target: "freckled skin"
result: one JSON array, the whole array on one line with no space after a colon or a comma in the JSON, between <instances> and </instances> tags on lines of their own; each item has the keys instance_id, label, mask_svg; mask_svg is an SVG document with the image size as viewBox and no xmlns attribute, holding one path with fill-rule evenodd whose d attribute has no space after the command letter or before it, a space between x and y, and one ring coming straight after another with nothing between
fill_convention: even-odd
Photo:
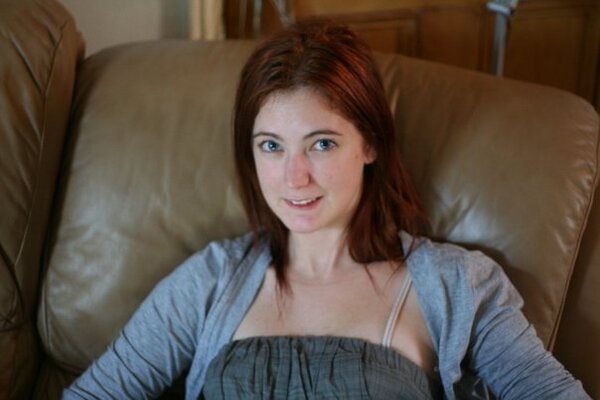
<instances>
[{"instance_id":1,"label":"freckled skin","mask_svg":"<svg viewBox=\"0 0 600 400\"><path fill-rule=\"evenodd\" d=\"M313 90L302 88L287 92L277 92L269 97L256 117L254 127L253 151L261 190L269 206L292 233L309 233L321 229L333 229L344 231L360 199L364 166L374 160L366 148L361 135L351 122L347 120L329 106L328 102ZM309 207L294 207L288 201L318 199Z\"/></svg>"}]
</instances>

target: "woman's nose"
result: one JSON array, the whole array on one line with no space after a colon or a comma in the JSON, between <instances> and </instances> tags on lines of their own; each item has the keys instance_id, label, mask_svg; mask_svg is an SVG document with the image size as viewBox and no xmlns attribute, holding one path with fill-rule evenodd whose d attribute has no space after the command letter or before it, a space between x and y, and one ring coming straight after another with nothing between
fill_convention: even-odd
<instances>
[{"instance_id":1,"label":"woman's nose","mask_svg":"<svg viewBox=\"0 0 600 400\"><path fill-rule=\"evenodd\" d=\"M296 154L290 156L287 161L285 168L285 180L288 187L293 188L297 188L305 186L310 183L310 173L309 166L305 154Z\"/></svg>"}]
</instances>

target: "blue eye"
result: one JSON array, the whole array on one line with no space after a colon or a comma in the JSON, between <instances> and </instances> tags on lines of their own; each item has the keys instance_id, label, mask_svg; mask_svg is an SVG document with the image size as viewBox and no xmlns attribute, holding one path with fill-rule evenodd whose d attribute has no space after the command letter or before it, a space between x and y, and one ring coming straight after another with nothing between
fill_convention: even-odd
<instances>
[{"instance_id":1,"label":"blue eye","mask_svg":"<svg viewBox=\"0 0 600 400\"><path fill-rule=\"evenodd\" d=\"M333 141L329 139L319 139L319 140L315 142L314 147L317 151L329 151L335 148L337 144Z\"/></svg>"},{"instance_id":2,"label":"blue eye","mask_svg":"<svg viewBox=\"0 0 600 400\"><path fill-rule=\"evenodd\" d=\"M259 143L259 146L262 151L269 153L280 151L280 145L274 141L270 140L266 140L264 141Z\"/></svg>"}]
</instances>

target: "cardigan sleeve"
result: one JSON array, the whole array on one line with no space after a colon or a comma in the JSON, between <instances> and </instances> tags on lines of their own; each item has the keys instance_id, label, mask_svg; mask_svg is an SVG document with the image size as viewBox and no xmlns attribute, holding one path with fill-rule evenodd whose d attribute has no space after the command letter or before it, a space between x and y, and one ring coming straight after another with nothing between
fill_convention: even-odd
<instances>
[{"instance_id":1,"label":"cardigan sleeve","mask_svg":"<svg viewBox=\"0 0 600 400\"><path fill-rule=\"evenodd\" d=\"M590 399L579 382L544 348L533 327L526 319L521 310L523 302L520 296L501 268L489 258L478 252L469 252L465 257L465 266L472 290L473 310L471 335L467 359L470 367L485 383L498 399Z\"/></svg>"},{"instance_id":2,"label":"cardigan sleeve","mask_svg":"<svg viewBox=\"0 0 600 400\"><path fill-rule=\"evenodd\" d=\"M98 359L68 388L63 393L63 399L117 399L134 398L138 399L155 398L189 367L194 355L198 330L202 330L204 318L212 301L218 280L219 266L223 265L222 251L214 246L209 246L204 250L195 254L159 283L141 305L106 352Z\"/></svg>"}]
</instances>

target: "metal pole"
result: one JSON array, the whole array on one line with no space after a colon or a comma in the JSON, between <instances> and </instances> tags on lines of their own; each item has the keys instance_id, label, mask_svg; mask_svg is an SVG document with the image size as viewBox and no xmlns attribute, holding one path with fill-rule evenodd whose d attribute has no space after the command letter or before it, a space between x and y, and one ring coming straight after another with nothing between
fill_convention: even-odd
<instances>
[{"instance_id":1,"label":"metal pole","mask_svg":"<svg viewBox=\"0 0 600 400\"><path fill-rule=\"evenodd\" d=\"M492 0L487 3L487 9L495 13L495 28L491 70L492 73L498 76L503 76L504 69L505 55L507 36L512 16L516 9L519 0Z\"/></svg>"},{"instance_id":2,"label":"metal pole","mask_svg":"<svg viewBox=\"0 0 600 400\"><path fill-rule=\"evenodd\" d=\"M288 6L288 0L270 0L276 9L280 20L284 26L290 25L295 20Z\"/></svg>"},{"instance_id":3,"label":"metal pole","mask_svg":"<svg viewBox=\"0 0 600 400\"><path fill-rule=\"evenodd\" d=\"M502 14L496 14L495 19L495 25L494 44L492 56L492 73L498 76L503 76L504 63L506 44L506 37L508 29L507 30L508 21L506 16Z\"/></svg>"},{"instance_id":4,"label":"metal pole","mask_svg":"<svg viewBox=\"0 0 600 400\"><path fill-rule=\"evenodd\" d=\"M294 22L294 17L291 11L288 6L287 0L270 0L272 4L275 8L277 12L279 20L285 26L287 26ZM253 36L258 38L261 34L262 20L262 13L264 4L264 0L253 0Z\"/></svg>"}]
</instances>

